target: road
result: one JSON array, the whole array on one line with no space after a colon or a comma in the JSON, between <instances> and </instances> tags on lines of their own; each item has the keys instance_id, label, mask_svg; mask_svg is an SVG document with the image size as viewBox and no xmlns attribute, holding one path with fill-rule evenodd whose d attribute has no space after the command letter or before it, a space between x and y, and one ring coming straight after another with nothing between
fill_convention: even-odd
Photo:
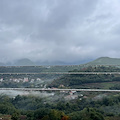
<instances>
[{"instance_id":1,"label":"road","mask_svg":"<svg viewBox=\"0 0 120 120\"><path fill-rule=\"evenodd\" d=\"M6 73L0 73L0 75L5 75L3 74L12 75L17 75L26 74L24 75L28 74L26 75L31 74L97 74L95 75L102 74L120 74L120 72L42 72L36 73L38 72L34 73L30 72L29 74L29 72L25 73L19 73L21 72L17 73L13 72L12 73L8 72Z\"/></svg>"},{"instance_id":2,"label":"road","mask_svg":"<svg viewBox=\"0 0 120 120\"><path fill-rule=\"evenodd\" d=\"M11 90L24 91L79 91L92 92L120 92L120 90L115 90L101 89L52 89L48 88L50 89L44 88L0 88L0 90Z\"/></svg>"}]
</instances>

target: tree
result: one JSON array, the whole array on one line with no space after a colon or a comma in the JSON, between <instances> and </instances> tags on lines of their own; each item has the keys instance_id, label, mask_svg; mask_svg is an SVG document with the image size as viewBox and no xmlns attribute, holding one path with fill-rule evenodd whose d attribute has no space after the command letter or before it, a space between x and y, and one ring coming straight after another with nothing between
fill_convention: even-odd
<instances>
[{"instance_id":1,"label":"tree","mask_svg":"<svg viewBox=\"0 0 120 120\"><path fill-rule=\"evenodd\" d=\"M49 114L50 110L48 109L42 108L44 109L39 109L34 112L34 119L41 119L45 116Z\"/></svg>"},{"instance_id":2,"label":"tree","mask_svg":"<svg viewBox=\"0 0 120 120\"><path fill-rule=\"evenodd\" d=\"M63 116L61 120L70 120L69 116Z\"/></svg>"},{"instance_id":3,"label":"tree","mask_svg":"<svg viewBox=\"0 0 120 120\"><path fill-rule=\"evenodd\" d=\"M74 120L104 120L104 118L102 114L95 109L91 108L84 108L82 111L74 112L70 114L69 114L71 119Z\"/></svg>"},{"instance_id":4,"label":"tree","mask_svg":"<svg viewBox=\"0 0 120 120\"><path fill-rule=\"evenodd\" d=\"M51 110L49 114L50 120L61 120L61 119L64 115L65 114L61 111L53 110Z\"/></svg>"},{"instance_id":5,"label":"tree","mask_svg":"<svg viewBox=\"0 0 120 120\"><path fill-rule=\"evenodd\" d=\"M12 120L19 120L20 118L20 113L17 111L13 113L11 117Z\"/></svg>"}]
</instances>

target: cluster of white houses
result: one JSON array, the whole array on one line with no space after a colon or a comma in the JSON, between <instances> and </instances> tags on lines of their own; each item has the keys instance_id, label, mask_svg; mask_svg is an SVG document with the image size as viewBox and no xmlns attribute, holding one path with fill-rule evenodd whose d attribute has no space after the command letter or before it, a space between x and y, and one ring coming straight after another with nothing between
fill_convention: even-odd
<instances>
[{"instance_id":1,"label":"cluster of white houses","mask_svg":"<svg viewBox=\"0 0 120 120\"><path fill-rule=\"evenodd\" d=\"M40 79L42 78L31 79L27 77L23 77L25 78L10 78L9 81L20 83L18 82L28 82L32 83L36 81L38 81L42 82L44 81ZM5 80L2 78L0 78L0 82L3 82ZM7 78L7 80L8 80L8 79Z\"/></svg>"}]
</instances>

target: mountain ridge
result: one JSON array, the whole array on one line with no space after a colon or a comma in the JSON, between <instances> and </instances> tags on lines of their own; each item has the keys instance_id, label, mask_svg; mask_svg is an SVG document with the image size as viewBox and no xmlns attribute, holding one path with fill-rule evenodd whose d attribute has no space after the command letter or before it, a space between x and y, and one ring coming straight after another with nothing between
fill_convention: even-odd
<instances>
[{"instance_id":1,"label":"mountain ridge","mask_svg":"<svg viewBox=\"0 0 120 120\"><path fill-rule=\"evenodd\" d=\"M22 58L24 59L20 59L16 61L15 61L14 65L17 66L35 66L36 64L34 62L27 58Z\"/></svg>"},{"instance_id":2,"label":"mountain ridge","mask_svg":"<svg viewBox=\"0 0 120 120\"><path fill-rule=\"evenodd\" d=\"M120 58L116 58L104 57L100 57L96 59L89 62L87 61L83 61L88 63L79 62L75 63L77 62L72 63L59 61L50 62L48 61L41 62L41 61L34 62L31 60L27 58L20 59L16 60L14 62L7 64L9 63L4 64L6 63L1 63L0 61L0 66L52 66L59 65L57 66L61 65L60 66L64 65L62 66L67 65L65 66L69 65L67 66L72 65L76 66L83 65L89 65L87 66L92 65L120 65Z\"/></svg>"},{"instance_id":3,"label":"mountain ridge","mask_svg":"<svg viewBox=\"0 0 120 120\"><path fill-rule=\"evenodd\" d=\"M105 57L101 57L99 58L98 58L88 63L85 64L89 65L120 65L120 58L115 58Z\"/></svg>"}]
</instances>

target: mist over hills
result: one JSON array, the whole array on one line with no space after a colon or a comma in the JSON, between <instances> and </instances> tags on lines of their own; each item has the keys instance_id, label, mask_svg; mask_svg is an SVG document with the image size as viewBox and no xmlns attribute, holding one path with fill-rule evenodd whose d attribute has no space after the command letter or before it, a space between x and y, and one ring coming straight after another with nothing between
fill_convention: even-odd
<instances>
[{"instance_id":1,"label":"mist over hills","mask_svg":"<svg viewBox=\"0 0 120 120\"><path fill-rule=\"evenodd\" d=\"M11 62L5 63L0 62L0 66L52 66L57 65L55 66L59 65L57 66L62 65L78 65L86 63L90 61L90 60L83 61L71 62L57 61L37 61L35 62L27 58L22 58L24 59L19 59Z\"/></svg>"},{"instance_id":2,"label":"mist over hills","mask_svg":"<svg viewBox=\"0 0 120 120\"><path fill-rule=\"evenodd\" d=\"M36 64L32 61L26 58L18 60L13 64L16 66L35 66Z\"/></svg>"},{"instance_id":3,"label":"mist over hills","mask_svg":"<svg viewBox=\"0 0 120 120\"><path fill-rule=\"evenodd\" d=\"M1 62L0 61L0 66L5 66L5 64Z\"/></svg>"},{"instance_id":4,"label":"mist over hills","mask_svg":"<svg viewBox=\"0 0 120 120\"><path fill-rule=\"evenodd\" d=\"M92 61L91 60L81 61L80 62L78 61L73 63L69 63L61 61L56 61L52 62L46 61L42 62L40 61L34 62L31 60L27 58L25 58L13 61L14 62L4 63L0 62L0 66L37 66L48 65L52 65L50 66L55 65L120 65L120 58L115 58L105 57L101 57L99 58L98 58Z\"/></svg>"}]
</instances>

